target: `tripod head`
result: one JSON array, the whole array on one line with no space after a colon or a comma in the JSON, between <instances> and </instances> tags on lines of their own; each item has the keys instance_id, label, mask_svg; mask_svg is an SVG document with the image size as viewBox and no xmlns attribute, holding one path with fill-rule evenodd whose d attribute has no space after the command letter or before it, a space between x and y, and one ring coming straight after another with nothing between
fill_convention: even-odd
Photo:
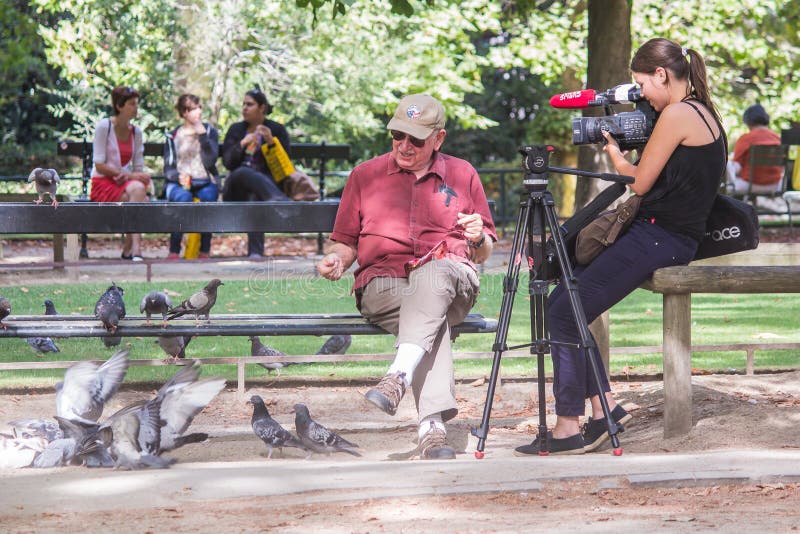
<instances>
[{"instance_id":1,"label":"tripod head","mask_svg":"<svg viewBox=\"0 0 800 534\"><path fill-rule=\"evenodd\" d=\"M548 182L548 171L571 175L587 177L598 178L606 181L630 184L634 183L634 178L629 176L610 173L601 173L571 168L549 166L550 153L555 151L555 147L551 145L531 145L519 147L519 152L523 157L523 166L526 172L523 179L523 183L527 190L533 192L541 192L546 190Z\"/></svg>"}]
</instances>

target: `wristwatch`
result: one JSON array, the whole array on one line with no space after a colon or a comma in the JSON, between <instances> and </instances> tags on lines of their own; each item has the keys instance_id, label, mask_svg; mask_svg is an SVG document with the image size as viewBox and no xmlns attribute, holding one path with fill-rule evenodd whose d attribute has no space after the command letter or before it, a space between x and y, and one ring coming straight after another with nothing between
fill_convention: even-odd
<instances>
[{"instance_id":1,"label":"wristwatch","mask_svg":"<svg viewBox=\"0 0 800 534\"><path fill-rule=\"evenodd\" d=\"M470 240L467 240L467 242L468 246L477 249L479 249L484 243L486 235L482 232L481 237L479 240L474 242Z\"/></svg>"}]
</instances>

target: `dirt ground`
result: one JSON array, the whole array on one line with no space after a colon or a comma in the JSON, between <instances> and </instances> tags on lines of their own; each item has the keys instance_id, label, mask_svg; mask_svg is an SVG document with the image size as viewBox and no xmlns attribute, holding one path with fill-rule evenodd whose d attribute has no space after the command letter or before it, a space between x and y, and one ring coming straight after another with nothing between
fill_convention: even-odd
<instances>
[{"instance_id":1,"label":"dirt ground","mask_svg":"<svg viewBox=\"0 0 800 534\"><path fill-rule=\"evenodd\" d=\"M124 496L107 496L108 504L87 512L18 507L18 514L0 516L3 531L18 532L110 528L116 530L134 526L133 532L219 531L222 527L242 532L279 530L289 532L324 530L346 532L441 531L458 532L515 531L543 526L558 530L586 529L597 531L653 527L672 532L727 530L751 526L762 531L792 531L800 526L800 483L728 484L667 488L620 487L603 489L595 479L556 479L537 492L504 492L419 498L349 499L333 503L297 504L295 500L282 506L280 499L252 498L182 503L173 507L127 509ZM621 402L635 417L620 438L625 454L654 453L664 454L725 450L800 450L800 371L752 376L710 375L693 377L694 427L686 437L664 439L662 434L663 394L661 382L615 382L613 386ZM277 421L293 431L293 404L304 401L315 419L360 445L363 458L340 454L327 459L355 466L359 461L414 461L415 415L412 400L404 400L396 417L389 418L362 400L367 384L297 386L279 378L253 382L246 395L261 394ZM209 441L185 447L171 454L179 463L266 462L266 449L249 428L251 409L233 390L225 390L196 418L191 430L209 432ZM531 440L537 423L535 383L506 381L497 389L485 460L510 457L513 447ZM476 445L468 430L480 422L487 388L484 380L457 384L460 415L449 425L448 438L459 452L459 458L472 458ZM53 393L0 392L0 421L48 416L55 410ZM156 391L122 389L106 407L106 414ZM0 469L5 494L27 470ZM271 462L304 462L301 452L288 448ZM60 468L80 479L85 467ZM548 397L548 420L552 422L552 397Z\"/></svg>"}]
</instances>

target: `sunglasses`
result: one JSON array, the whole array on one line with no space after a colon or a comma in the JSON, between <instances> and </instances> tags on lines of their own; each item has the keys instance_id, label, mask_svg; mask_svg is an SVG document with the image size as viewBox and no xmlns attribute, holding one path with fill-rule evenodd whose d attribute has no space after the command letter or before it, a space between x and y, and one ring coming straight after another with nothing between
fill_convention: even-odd
<instances>
[{"instance_id":1,"label":"sunglasses","mask_svg":"<svg viewBox=\"0 0 800 534\"><path fill-rule=\"evenodd\" d=\"M391 130L391 135L394 141L402 142L404 139L408 138L410 143L414 146L420 148L424 146L427 139L420 139L409 135L404 132L397 131L395 130Z\"/></svg>"}]
</instances>

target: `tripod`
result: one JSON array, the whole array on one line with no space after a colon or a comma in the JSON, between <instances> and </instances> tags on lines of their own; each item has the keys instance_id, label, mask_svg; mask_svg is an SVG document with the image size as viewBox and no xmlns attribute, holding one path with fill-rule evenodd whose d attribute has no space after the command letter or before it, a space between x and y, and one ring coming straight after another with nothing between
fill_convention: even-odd
<instances>
[{"instance_id":1,"label":"tripod","mask_svg":"<svg viewBox=\"0 0 800 534\"><path fill-rule=\"evenodd\" d=\"M593 378L599 392L599 397L615 455L623 454L617 437L620 427L611 416L601 383L599 370L595 356L599 350L590 332L567 251L564 234L559 228L553 197L547 189L547 171L552 171L579 176L593 177L618 183L619 187L612 193L613 197L607 201L608 195L591 203L593 209L604 201L603 207L625 190L624 183L632 183L634 178L607 173L599 173L548 166L549 154L554 147L538 145L520 148L526 171L523 182L526 192L522 195L508 267L503 286L504 291L493 352L493 362L481 426L470 431L478 440L475 458L482 458L489 427L489 422L502 354L508 350L530 347L531 354L537 354L537 371L539 418L538 431L541 456L549 454L547 439L544 355L550 352L550 346L557 344L581 349L588 360ZM552 274L550 267L556 260L579 334L580 343L574 344L550 339L547 322L547 296ZM519 281L519 272L526 243L530 279L529 283L531 334L531 343L512 347L506 345L514 299ZM547 228L552 238L547 239Z\"/></svg>"}]
</instances>

